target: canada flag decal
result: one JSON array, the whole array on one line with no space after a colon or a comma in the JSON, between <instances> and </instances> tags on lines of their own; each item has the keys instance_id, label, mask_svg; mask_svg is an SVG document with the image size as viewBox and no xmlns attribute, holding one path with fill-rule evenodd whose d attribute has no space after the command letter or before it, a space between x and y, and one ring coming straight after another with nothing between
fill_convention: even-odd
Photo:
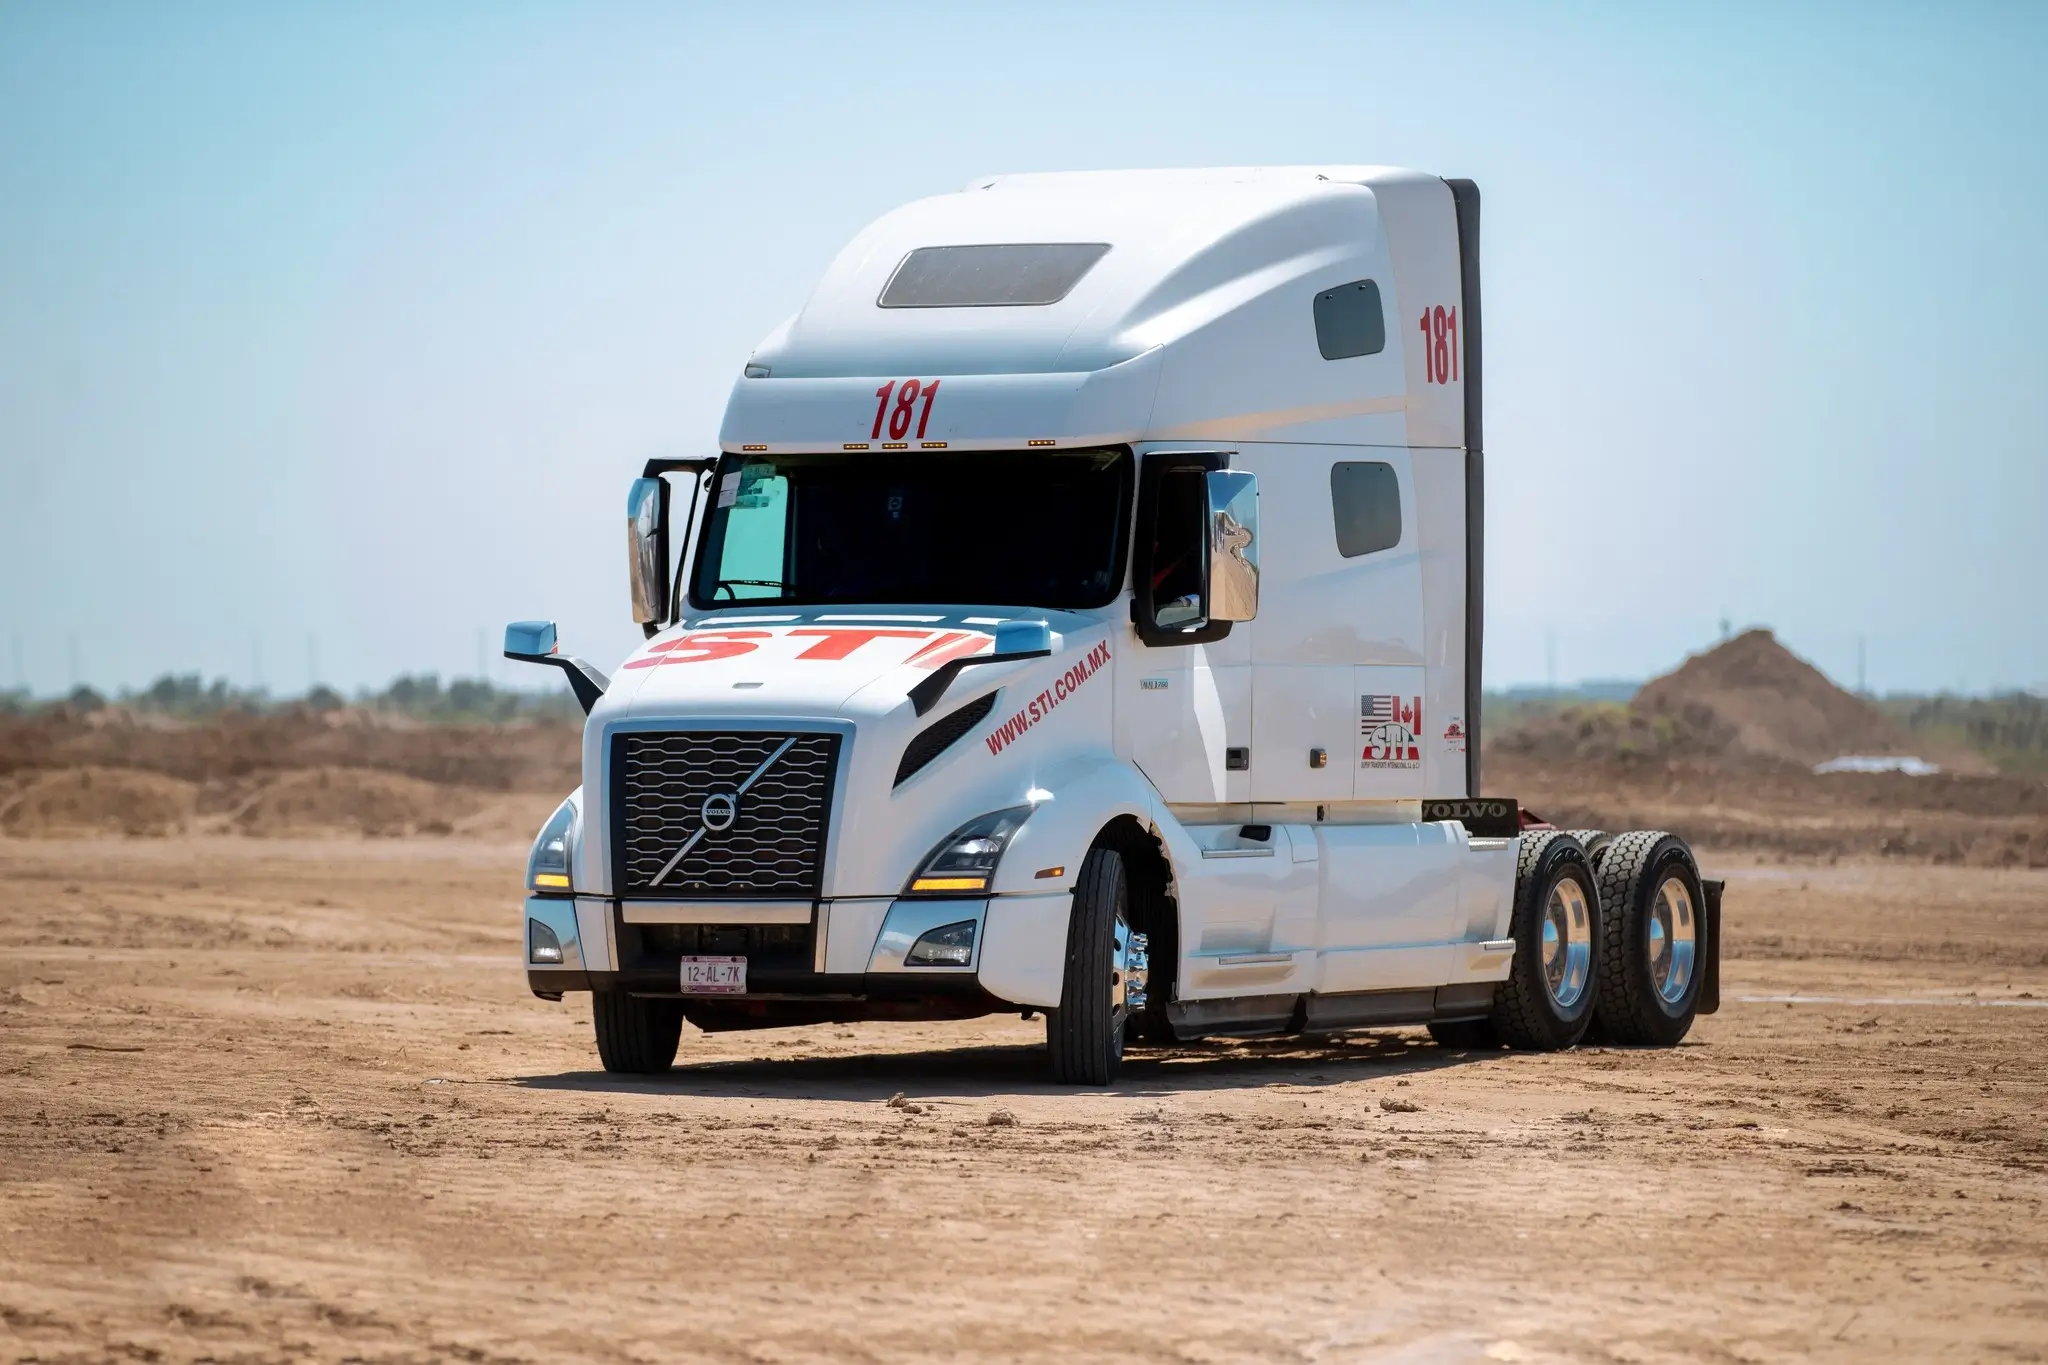
<instances>
[{"instance_id":1,"label":"canada flag decal","mask_svg":"<svg viewBox=\"0 0 2048 1365\"><path fill-rule=\"evenodd\" d=\"M1369 694L1361 697L1361 769L1417 769L1421 767L1420 737L1422 722L1422 710L1420 697Z\"/></svg>"}]
</instances>

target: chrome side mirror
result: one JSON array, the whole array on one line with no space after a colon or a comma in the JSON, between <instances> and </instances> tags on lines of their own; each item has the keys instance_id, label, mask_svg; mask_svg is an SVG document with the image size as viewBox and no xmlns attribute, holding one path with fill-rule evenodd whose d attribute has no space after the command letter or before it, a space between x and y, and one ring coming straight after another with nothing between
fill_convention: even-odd
<instances>
[{"instance_id":1,"label":"chrome side mirror","mask_svg":"<svg viewBox=\"0 0 2048 1365\"><path fill-rule=\"evenodd\" d=\"M667 615L669 595L666 519L664 512L666 485L660 478L644 477L632 481L627 502L629 563L629 576L633 619L644 626L662 621Z\"/></svg>"},{"instance_id":2,"label":"chrome side mirror","mask_svg":"<svg viewBox=\"0 0 2048 1365\"><path fill-rule=\"evenodd\" d=\"M581 659L559 653L557 626L553 621L530 620L511 623L506 627L504 639L504 656L510 659L557 667L563 671L579 703L587 716L608 688L609 682L606 676Z\"/></svg>"},{"instance_id":3,"label":"chrome side mirror","mask_svg":"<svg viewBox=\"0 0 2048 1365\"><path fill-rule=\"evenodd\" d=\"M1257 616L1259 591L1258 496L1256 476L1244 471L1212 470L1206 473L1208 521L1208 619L1215 621L1251 621Z\"/></svg>"},{"instance_id":4,"label":"chrome side mirror","mask_svg":"<svg viewBox=\"0 0 2048 1365\"><path fill-rule=\"evenodd\" d=\"M522 621L508 624L505 631L504 651L505 657L527 661L553 654L558 646L558 635L556 623L552 621Z\"/></svg>"}]
</instances>

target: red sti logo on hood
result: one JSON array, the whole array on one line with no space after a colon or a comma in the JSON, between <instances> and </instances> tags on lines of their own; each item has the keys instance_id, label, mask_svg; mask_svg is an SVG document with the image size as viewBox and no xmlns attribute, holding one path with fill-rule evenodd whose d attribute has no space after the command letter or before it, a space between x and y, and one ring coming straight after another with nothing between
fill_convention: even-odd
<instances>
[{"instance_id":1,"label":"red sti logo on hood","mask_svg":"<svg viewBox=\"0 0 2048 1365\"><path fill-rule=\"evenodd\" d=\"M724 660L753 653L766 645L796 643L802 646L793 653L779 648L773 652L793 662L839 662L863 651L880 665L885 647L898 651L894 664L932 670L950 661L983 652L993 644L992 634L969 630L823 625L697 630L649 646L644 654L622 665L627 670Z\"/></svg>"}]
</instances>

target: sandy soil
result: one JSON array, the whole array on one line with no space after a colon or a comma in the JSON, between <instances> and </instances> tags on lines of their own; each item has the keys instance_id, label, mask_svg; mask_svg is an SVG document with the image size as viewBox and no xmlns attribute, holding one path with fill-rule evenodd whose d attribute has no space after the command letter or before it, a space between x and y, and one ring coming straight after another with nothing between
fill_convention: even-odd
<instances>
[{"instance_id":1,"label":"sandy soil","mask_svg":"<svg viewBox=\"0 0 2048 1365\"><path fill-rule=\"evenodd\" d=\"M2048 1346L2048 871L1707 860L1729 876L1727 1006L1677 1051L1475 1055L1436 1049L1420 1031L1141 1053L1111 1092L1060 1092L1040 1083L1039 1024L870 1025L686 1038L678 1069L660 1083L620 1083L597 1071L585 1004L534 1001L516 970L518 844L443 838L308 841L193 838L0 841L0 1359L491 1361L1534 1361L2045 1360Z\"/></svg>"}]
</instances>

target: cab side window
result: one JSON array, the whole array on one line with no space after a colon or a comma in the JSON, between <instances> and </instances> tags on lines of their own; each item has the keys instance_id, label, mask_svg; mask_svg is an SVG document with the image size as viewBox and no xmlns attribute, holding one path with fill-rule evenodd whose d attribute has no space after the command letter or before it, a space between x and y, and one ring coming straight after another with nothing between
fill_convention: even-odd
<instances>
[{"instance_id":1,"label":"cab side window","mask_svg":"<svg viewBox=\"0 0 2048 1365\"><path fill-rule=\"evenodd\" d=\"M1401 540L1402 524L1399 481L1393 466L1383 462L1340 462L1333 465L1330 476L1336 539L1341 555L1355 557L1394 547Z\"/></svg>"},{"instance_id":2,"label":"cab side window","mask_svg":"<svg viewBox=\"0 0 2048 1365\"><path fill-rule=\"evenodd\" d=\"M1205 477L1200 470L1174 470L1163 475L1159 480L1158 509L1151 559L1155 624L1162 628L1186 627L1202 618L1201 600L1204 583L1204 557L1207 551Z\"/></svg>"}]
</instances>

